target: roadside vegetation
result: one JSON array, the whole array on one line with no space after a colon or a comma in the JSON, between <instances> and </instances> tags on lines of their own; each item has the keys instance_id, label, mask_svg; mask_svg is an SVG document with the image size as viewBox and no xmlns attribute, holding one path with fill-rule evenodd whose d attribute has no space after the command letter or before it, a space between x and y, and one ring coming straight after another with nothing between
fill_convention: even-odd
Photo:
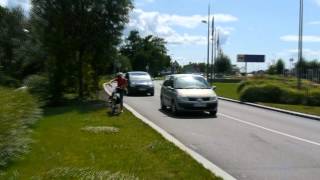
<instances>
[{"instance_id":1,"label":"roadside vegetation","mask_svg":"<svg viewBox=\"0 0 320 180\"><path fill-rule=\"evenodd\" d=\"M29 93L24 90L15 90L8 88L0 87L0 171L7 167L14 160L20 159L24 154L30 150L29 146L32 141L30 138L30 134L32 127L37 121L41 116L41 111L38 106L36 99L32 97Z\"/></svg>"},{"instance_id":2,"label":"roadside vegetation","mask_svg":"<svg viewBox=\"0 0 320 180\"><path fill-rule=\"evenodd\" d=\"M310 114L316 115L320 115L320 85L306 80L302 80L303 86L302 84L303 89L299 90L296 89L296 78L291 78L273 75L268 75L266 76L260 76L249 78L247 80L240 83L214 83L214 85L218 87L216 91L219 96L229 98L246 102L252 102L267 105L273 107L305 113Z\"/></svg>"},{"instance_id":3,"label":"roadside vegetation","mask_svg":"<svg viewBox=\"0 0 320 180\"><path fill-rule=\"evenodd\" d=\"M104 102L96 101L95 102L77 103L71 103L66 106L46 108L44 116L36 126L33 136L35 142L32 146L32 150L24 159L12 164L7 170L0 175L0 179L70 179L181 179L219 179L209 171L205 169L188 155L166 140L153 130L136 118L126 110L121 116L110 116L107 114Z\"/></svg>"}]
</instances>

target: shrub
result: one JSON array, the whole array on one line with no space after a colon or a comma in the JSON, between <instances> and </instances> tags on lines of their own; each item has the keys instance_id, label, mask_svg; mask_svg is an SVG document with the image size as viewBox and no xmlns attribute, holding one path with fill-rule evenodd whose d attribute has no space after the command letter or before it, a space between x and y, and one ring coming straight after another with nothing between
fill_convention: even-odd
<instances>
[{"instance_id":1,"label":"shrub","mask_svg":"<svg viewBox=\"0 0 320 180\"><path fill-rule=\"evenodd\" d=\"M49 89L49 81L47 77L38 75L31 75L24 80L24 84L28 89L29 92L33 95L38 98L39 102L43 105L47 104L51 98L50 92Z\"/></svg>"},{"instance_id":2,"label":"shrub","mask_svg":"<svg viewBox=\"0 0 320 180\"><path fill-rule=\"evenodd\" d=\"M320 106L320 90L313 90L310 92L309 93L307 97L306 104L312 106Z\"/></svg>"},{"instance_id":3,"label":"shrub","mask_svg":"<svg viewBox=\"0 0 320 180\"><path fill-rule=\"evenodd\" d=\"M8 87L18 87L20 85L19 81L13 78L3 74L3 73L0 72L0 85Z\"/></svg>"},{"instance_id":4,"label":"shrub","mask_svg":"<svg viewBox=\"0 0 320 180\"><path fill-rule=\"evenodd\" d=\"M282 88L282 93L280 99L280 103L287 104L302 104L305 100L305 95L302 91L298 91L293 89L286 88Z\"/></svg>"},{"instance_id":5,"label":"shrub","mask_svg":"<svg viewBox=\"0 0 320 180\"><path fill-rule=\"evenodd\" d=\"M28 137L29 135L31 126L39 119L41 115L41 111L38 107L36 99L31 96L27 91L19 90L19 91L11 89L0 87L0 125L0 170L8 165L8 163L22 156L21 155L29 150L29 144L32 140Z\"/></svg>"},{"instance_id":6,"label":"shrub","mask_svg":"<svg viewBox=\"0 0 320 180\"><path fill-rule=\"evenodd\" d=\"M241 101L254 102L279 102L282 92L281 88L277 87L279 86L271 85L252 85L254 86L249 86L242 90L240 95L240 99Z\"/></svg>"}]
</instances>

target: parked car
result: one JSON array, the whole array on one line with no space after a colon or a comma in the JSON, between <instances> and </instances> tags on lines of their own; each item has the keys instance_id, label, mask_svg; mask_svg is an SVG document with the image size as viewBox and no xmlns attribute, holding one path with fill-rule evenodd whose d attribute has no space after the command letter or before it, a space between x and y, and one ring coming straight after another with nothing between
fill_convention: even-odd
<instances>
[{"instance_id":1,"label":"parked car","mask_svg":"<svg viewBox=\"0 0 320 180\"><path fill-rule=\"evenodd\" d=\"M177 114L181 111L206 111L210 112L210 114L215 116L217 114L218 100L216 93L214 91L215 87L213 88L210 86L203 76L199 75L187 74L182 74L178 75L171 75L167 77L163 84L161 88L161 96L160 94L161 108L166 110L168 106L171 109L172 113Z\"/></svg>"},{"instance_id":2,"label":"parked car","mask_svg":"<svg viewBox=\"0 0 320 180\"><path fill-rule=\"evenodd\" d=\"M129 95L140 94L138 93L150 94L152 97L154 94L154 85L151 77L147 72L137 71L132 71L134 72L130 72L126 73L126 77L128 80L128 90L127 94Z\"/></svg>"}]
</instances>

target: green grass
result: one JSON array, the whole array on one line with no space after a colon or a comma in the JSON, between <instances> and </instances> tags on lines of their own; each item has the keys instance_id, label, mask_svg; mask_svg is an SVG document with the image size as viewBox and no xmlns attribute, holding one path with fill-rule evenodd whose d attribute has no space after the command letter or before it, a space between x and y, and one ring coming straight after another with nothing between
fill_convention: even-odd
<instances>
[{"instance_id":1,"label":"green grass","mask_svg":"<svg viewBox=\"0 0 320 180\"><path fill-rule=\"evenodd\" d=\"M14 178L19 179L28 179L32 178L39 179L89 179L94 176L94 179L115 177L115 179L218 179L188 155L167 141L148 126L136 118L130 113L126 111L119 116L109 116L103 102L92 102L79 105L73 104L63 107L49 108L45 110L44 116L35 128L33 136L35 142L32 147L32 151L22 160L11 165L2 176L0 174L0 179ZM99 128L91 133L91 129L85 127L103 127L108 126L106 130Z\"/></svg>"},{"instance_id":2,"label":"green grass","mask_svg":"<svg viewBox=\"0 0 320 180\"><path fill-rule=\"evenodd\" d=\"M239 84L240 83L214 83L212 84L218 88L214 91L216 91L217 95L222 97L229 98L237 100L239 100L239 96L237 92L237 88Z\"/></svg>"},{"instance_id":3,"label":"green grass","mask_svg":"<svg viewBox=\"0 0 320 180\"><path fill-rule=\"evenodd\" d=\"M28 152L31 139L29 139L30 131L32 125L39 119L41 115L41 111L38 107L37 101L27 92L23 90L17 91L13 89L8 88L0 87L0 171L8 165L12 161L20 158L24 153Z\"/></svg>"},{"instance_id":4,"label":"green grass","mask_svg":"<svg viewBox=\"0 0 320 180\"><path fill-rule=\"evenodd\" d=\"M309 114L314 115L320 116L320 107L318 106L312 106L296 105L279 104L269 103L261 103L261 104L277 108L293 111Z\"/></svg>"},{"instance_id":5,"label":"green grass","mask_svg":"<svg viewBox=\"0 0 320 180\"><path fill-rule=\"evenodd\" d=\"M319 106L315 106L295 105L282 104L268 103L258 103L265 105L286 110L296 111L297 112L309 114L316 115L320 116L320 108ZM217 87L216 91L219 96L237 100L239 100L239 95L237 92L238 83L215 83L213 84Z\"/></svg>"}]
</instances>

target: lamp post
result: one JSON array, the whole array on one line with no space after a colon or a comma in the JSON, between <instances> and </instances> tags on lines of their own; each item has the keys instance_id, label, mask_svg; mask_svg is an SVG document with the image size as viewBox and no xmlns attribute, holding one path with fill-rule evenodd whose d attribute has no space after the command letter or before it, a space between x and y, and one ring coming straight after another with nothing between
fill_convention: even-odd
<instances>
[{"instance_id":1,"label":"lamp post","mask_svg":"<svg viewBox=\"0 0 320 180\"><path fill-rule=\"evenodd\" d=\"M214 76L215 72L214 67L214 62L216 57L215 56L215 52L214 52L216 48L215 47L215 20L213 15L212 20L212 50L211 54L212 52L211 57L211 79L215 79L215 74Z\"/></svg>"},{"instance_id":2,"label":"lamp post","mask_svg":"<svg viewBox=\"0 0 320 180\"><path fill-rule=\"evenodd\" d=\"M204 23L208 25L207 34L207 58L206 71L206 76L208 81L210 77L209 74L209 67L210 51L210 3L208 6L208 20L202 20L202 23Z\"/></svg>"},{"instance_id":3,"label":"lamp post","mask_svg":"<svg viewBox=\"0 0 320 180\"><path fill-rule=\"evenodd\" d=\"M301 71L302 71L301 67L303 55L303 9L304 11L303 4L303 0L300 0L299 18L299 34L298 51L298 57L297 74L297 88L300 89L301 89Z\"/></svg>"}]
</instances>

